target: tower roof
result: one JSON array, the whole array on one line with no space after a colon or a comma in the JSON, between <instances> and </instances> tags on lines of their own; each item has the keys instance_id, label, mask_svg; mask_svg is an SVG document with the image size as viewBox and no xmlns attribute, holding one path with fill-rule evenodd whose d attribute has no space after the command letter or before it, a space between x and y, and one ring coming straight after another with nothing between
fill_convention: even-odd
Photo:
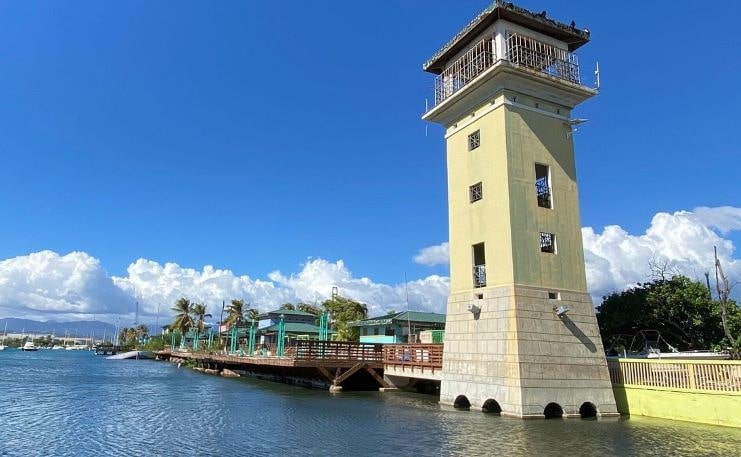
<instances>
[{"instance_id":1,"label":"tower roof","mask_svg":"<svg viewBox=\"0 0 741 457\"><path fill-rule=\"evenodd\" d=\"M565 24L546 17L546 11L536 13L501 0L496 0L484 10L459 32L423 65L423 70L437 74L442 72L447 61L479 35L484 29L500 19L506 20L554 38L567 44L570 52L589 42L590 33L587 29L580 30L574 26Z\"/></svg>"}]
</instances>

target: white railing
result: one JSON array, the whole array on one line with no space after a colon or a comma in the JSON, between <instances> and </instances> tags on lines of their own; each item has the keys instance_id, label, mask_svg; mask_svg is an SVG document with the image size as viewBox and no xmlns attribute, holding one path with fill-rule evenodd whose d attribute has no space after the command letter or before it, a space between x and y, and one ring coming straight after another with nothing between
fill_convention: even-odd
<instances>
[{"instance_id":1,"label":"white railing","mask_svg":"<svg viewBox=\"0 0 741 457\"><path fill-rule=\"evenodd\" d=\"M576 55L565 50L520 34L510 33L507 38L506 49L506 58L510 63L538 71L576 84L580 83L578 60Z\"/></svg>"},{"instance_id":2,"label":"white railing","mask_svg":"<svg viewBox=\"0 0 741 457\"><path fill-rule=\"evenodd\" d=\"M449 97L494 64L496 60L495 44L494 35L481 40L477 43L463 55L436 77L435 82L435 97L434 104L437 105Z\"/></svg>"}]
</instances>

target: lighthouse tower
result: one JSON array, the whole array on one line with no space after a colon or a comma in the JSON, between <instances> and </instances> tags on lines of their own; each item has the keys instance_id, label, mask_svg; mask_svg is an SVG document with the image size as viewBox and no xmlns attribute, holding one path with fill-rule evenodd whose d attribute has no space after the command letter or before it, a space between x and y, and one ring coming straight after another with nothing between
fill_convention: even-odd
<instances>
[{"instance_id":1,"label":"lighthouse tower","mask_svg":"<svg viewBox=\"0 0 741 457\"><path fill-rule=\"evenodd\" d=\"M617 415L617 411L592 302L587 291L579 212L576 173L572 132L579 120L571 118L573 107L598 93L582 84L575 50L589 41L589 32L548 18L546 12L536 13L496 0L423 65L425 71L436 74L434 104L422 118L442 125L446 130L449 213L450 281L440 402L477 408L518 417Z\"/></svg>"}]
</instances>

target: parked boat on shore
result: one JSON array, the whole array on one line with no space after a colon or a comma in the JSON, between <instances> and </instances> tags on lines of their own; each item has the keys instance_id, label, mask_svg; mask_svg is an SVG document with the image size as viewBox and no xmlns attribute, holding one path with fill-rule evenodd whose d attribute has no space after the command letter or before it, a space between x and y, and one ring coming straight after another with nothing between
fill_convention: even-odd
<instances>
[{"instance_id":1,"label":"parked boat on shore","mask_svg":"<svg viewBox=\"0 0 741 457\"><path fill-rule=\"evenodd\" d=\"M139 351L133 350L135 351L130 351L113 355L106 357L107 360L114 360L135 359L152 359L153 357L151 353L146 351Z\"/></svg>"},{"instance_id":2,"label":"parked boat on shore","mask_svg":"<svg viewBox=\"0 0 741 457\"><path fill-rule=\"evenodd\" d=\"M640 330L634 335L614 335L612 343L605 353L609 357L629 358L638 359L670 359L693 360L723 360L730 359L730 354L726 353L709 350L694 350L680 351L666 341L661 335L659 331L653 330Z\"/></svg>"}]
</instances>

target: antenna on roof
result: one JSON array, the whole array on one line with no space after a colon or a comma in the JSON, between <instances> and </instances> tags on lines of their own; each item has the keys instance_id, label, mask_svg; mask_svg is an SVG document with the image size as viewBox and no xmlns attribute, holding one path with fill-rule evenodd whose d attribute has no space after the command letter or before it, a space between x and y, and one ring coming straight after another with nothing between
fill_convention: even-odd
<instances>
[{"instance_id":1,"label":"antenna on roof","mask_svg":"<svg viewBox=\"0 0 741 457\"><path fill-rule=\"evenodd\" d=\"M427 112L429 108L428 105L428 100L429 99L425 98L425 113ZM429 124L425 123L425 137L429 136L428 135L428 125Z\"/></svg>"},{"instance_id":2,"label":"antenna on roof","mask_svg":"<svg viewBox=\"0 0 741 457\"><path fill-rule=\"evenodd\" d=\"M596 89L600 89L600 73L599 62L597 62L596 65L595 73L595 77Z\"/></svg>"}]
</instances>

